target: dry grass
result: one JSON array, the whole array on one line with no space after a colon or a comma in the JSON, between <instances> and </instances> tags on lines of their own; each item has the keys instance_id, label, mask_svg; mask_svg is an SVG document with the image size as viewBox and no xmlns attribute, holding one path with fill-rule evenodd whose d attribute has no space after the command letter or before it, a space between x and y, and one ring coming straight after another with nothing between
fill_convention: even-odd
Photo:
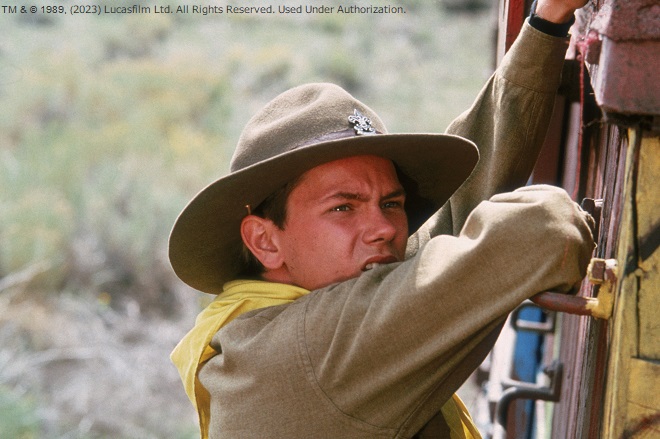
<instances>
[{"instance_id":1,"label":"dry grass","mask_svg":"<svg viewBox=\"0 0 660 439\"><path fill-rule=\"evenodd\" d=\"M193 297L181 302L191 304L184 319L145 318L136 303L126 302L122 312L110 308L100 300L82 299L78 296L64 293L54 295L31 294L17 287L3 293L0 309L0 382L12 389L12 393L37 399L36 412L39 421L39 433L34 437L110 437L141 438L196 437L196 420L190 403L181 389L181 383L175 368L167 362L169 353L189 325L191 316L197 311Z\"/></svg>"}]
</instances>

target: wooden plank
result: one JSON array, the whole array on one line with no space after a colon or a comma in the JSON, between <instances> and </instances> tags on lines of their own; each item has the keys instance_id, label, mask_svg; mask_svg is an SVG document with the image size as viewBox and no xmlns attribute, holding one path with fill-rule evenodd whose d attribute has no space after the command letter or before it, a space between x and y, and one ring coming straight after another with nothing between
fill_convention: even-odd
<instances>
[{"instance_id":1,"label":"wooden plank","mask_svg":"<svg viewBox=\"0 0 660 439\"><path fill-rule=\"evenodd\" d=\"M627 413L626 426L623 437L642 439L648 439L660 437L660 399L657 395L660 391L660 364L640 359L630 359L630 373L628 384L629 391L626 408Z\"/></svg>"},{"instance_id":2,"label":"wooden plank","mask_svg":"<svg viewBox=\"0 0 660 439\"><path fill-rule=\"evenodd\" d=\"M660 178L660 136L645 136L641 142L636 198L639 257L639 265L638 272L640 288L639 293L639 325L640 340L639 355L643 358L655 360L660 360L660 319L658 315L658 310L660 306L660 249L657 245L660 223L660 196L658 192L658 182ZM660 394L659 387L656 394Z\"/></svg>"}]
</instances>

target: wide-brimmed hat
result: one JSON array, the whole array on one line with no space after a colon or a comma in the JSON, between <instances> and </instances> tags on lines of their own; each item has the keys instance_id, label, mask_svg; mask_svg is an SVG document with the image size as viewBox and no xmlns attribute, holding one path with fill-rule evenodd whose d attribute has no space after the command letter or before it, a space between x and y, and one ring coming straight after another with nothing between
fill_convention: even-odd
<instances>
[{"instance_id":1,"label":"wide-brimmed hat","mask_svg":"<svg viewBox=\"0 0 660 439\"><path fill-rule=\"evenodd\" d=\"M350 156L375 155L393 160L407 194L406 209L411 225L418 226L443 205L469 175L478 160L477 148L471 141L457 136L438 134L389 134L377 114L337 85L323 83L303 85L284 92L269 103L249 121L242 133L231 161L229 174L215 181L198 193L183 210L177 219L170 236L169 257L175 272L188 285L205 293L219 294L225 282L235 279L242 270L240 225L243 218L270 195L291 180L318 165Z\"/></svg>"}]
</instances>

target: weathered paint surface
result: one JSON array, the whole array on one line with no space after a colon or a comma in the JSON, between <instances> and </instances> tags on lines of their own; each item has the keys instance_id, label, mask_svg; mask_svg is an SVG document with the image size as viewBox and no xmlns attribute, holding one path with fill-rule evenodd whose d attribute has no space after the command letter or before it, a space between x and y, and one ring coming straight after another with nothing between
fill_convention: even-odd
<instances>
[{"instance_id":1,"label":"weathered paint surface","mask_svg":"<svg viewBox=\"0 0 660 439\"><path fill-rule=\"evenodd\" d=\"M658 0L592 0L580 14L572 31L573 37L564 78L563 95L557 99L556 115L532 181L562 185L578 202L585 197L604 200L595 257L617 260L617 281L606 286L614 302L612 317L607 320L559 312L554 335L546 336L545 365L558 358L565 365L560 402L538 404L540 417L537 426L537 437L611 439L634 438L660 438L660 255L658 248L660 217L660 84L657 78L660 67L660 4ZM500 36L499 53L503 53L508 35L523 21L511 16L526 0L503 0L500 9ZM585 282L579 296L587 303L604 291ZM506 431L509 438L518 437L514 431Z\"/></svg>"},{"instance_id":2,"label":"weathered paint surface","mask_svg":"<svg viewBox=\"0 0 660 439\"><path fill-rule=\"evenodd\" d=\"M636 41L660 39L660 3L656 0L600 0L597 12L592 14L592 29L609 38L616 41L632 40Z\"/></svg>"},{"instance_id":3,"label":"weathered paint surface","mask_svg":"<svg viewBox=\"0 0 660 439\"><path fill-rule=\"evenodd\" d=\"M612 319L604 325L583 317L564 316L561 333L578 334L577 340L566 337L560 337L560 356L570 370L572 363L575 373L566 379L561 402L555 411L552 438L660 438L660 253L658 249L660 218L660 139L657 128L660 117L660 3L656 0L602 0L593 2L580 14L574 30L573 45L586 63L592 81L583 85L580 117L576 108L569 108L568 121L576 119L577 123L567 127L563 184L572 194L605 199L597 256L617 259L619 278L613 290L615 305ZM585 117L590 84L593 88L596 104L606 117L599 121ZM578 147L580 136L583 143L582 153ZM597 122L603 129L592 129Z\"/></svg>"},{"instance_id":4,"label":"weathered paint surface","mask_svg":"<svg viewBox=\"0 0 660 439\"><path fill-rule=\"evenodd\" d=\"M597 100L602 109L607 113L613 113L643 115L660 113L660 81L658 77L660 70L660 41L632 41L616 42L607 38L603 38L598 69L593 69L593 85Z\"/></svg>"},{"instance_id":5,"label":"weathered paint surface","mask_svg":"<svg viewBox=\"0 0 660 439\"><path fill-rule=\"evenodd\" d=\"M592 3L579 14L579 19L574 29L579 44L589 65L596 99L601 108L606 114L639 115L660 115L660 82L657 77L660 70L660 5L657 0L606 0Z\"/></svg>"},{"instance_id":6,"label":"weathered paint surface","mask_svg":"<svg viewBox=\"0 0 660 439\"><path fill-rule=\"evenodd\" d=\"M655 232L656 240L660 221L660 206L657 182L660 178L660 136L644 136L638 131L630 131L631 145L627 160L627 174L621 230L618 241L617 260L626 267L618 287L611 338L602 438L654 438L660 436L660 361L660 317L657 312L660 301L660 251L656 241L649 242Z\"/></svg>"}]
</instances>

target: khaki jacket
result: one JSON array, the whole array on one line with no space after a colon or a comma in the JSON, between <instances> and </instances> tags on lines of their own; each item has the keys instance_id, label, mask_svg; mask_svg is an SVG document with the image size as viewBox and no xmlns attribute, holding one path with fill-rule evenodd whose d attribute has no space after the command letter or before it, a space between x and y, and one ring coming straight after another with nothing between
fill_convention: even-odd
<instances>
[{"instance_id":1,"label":"khaki jacket","mask_svg":"<svg viewBox=\"0 0 660 439\"><path fill-rule=\"evenodd\" d=\"M265 308L243 314L216 333L210 345L219 352L202 367L198 377L211 396L210 438L411 438L423 429L484 358L495 341L504 318L522 301L538 292L551 289L567 290L582 279L594 245L587 217L562 190L545 186L505 192L524 184L534 164L549 121L567 41L543 34L527 26L472 108L452 124L447 131L473 139L480 148L481 160L472 176L450 201L411 238L406 262L381 266L354 279L311 292L290 304Z\"/></svg>"}]
</instances>

